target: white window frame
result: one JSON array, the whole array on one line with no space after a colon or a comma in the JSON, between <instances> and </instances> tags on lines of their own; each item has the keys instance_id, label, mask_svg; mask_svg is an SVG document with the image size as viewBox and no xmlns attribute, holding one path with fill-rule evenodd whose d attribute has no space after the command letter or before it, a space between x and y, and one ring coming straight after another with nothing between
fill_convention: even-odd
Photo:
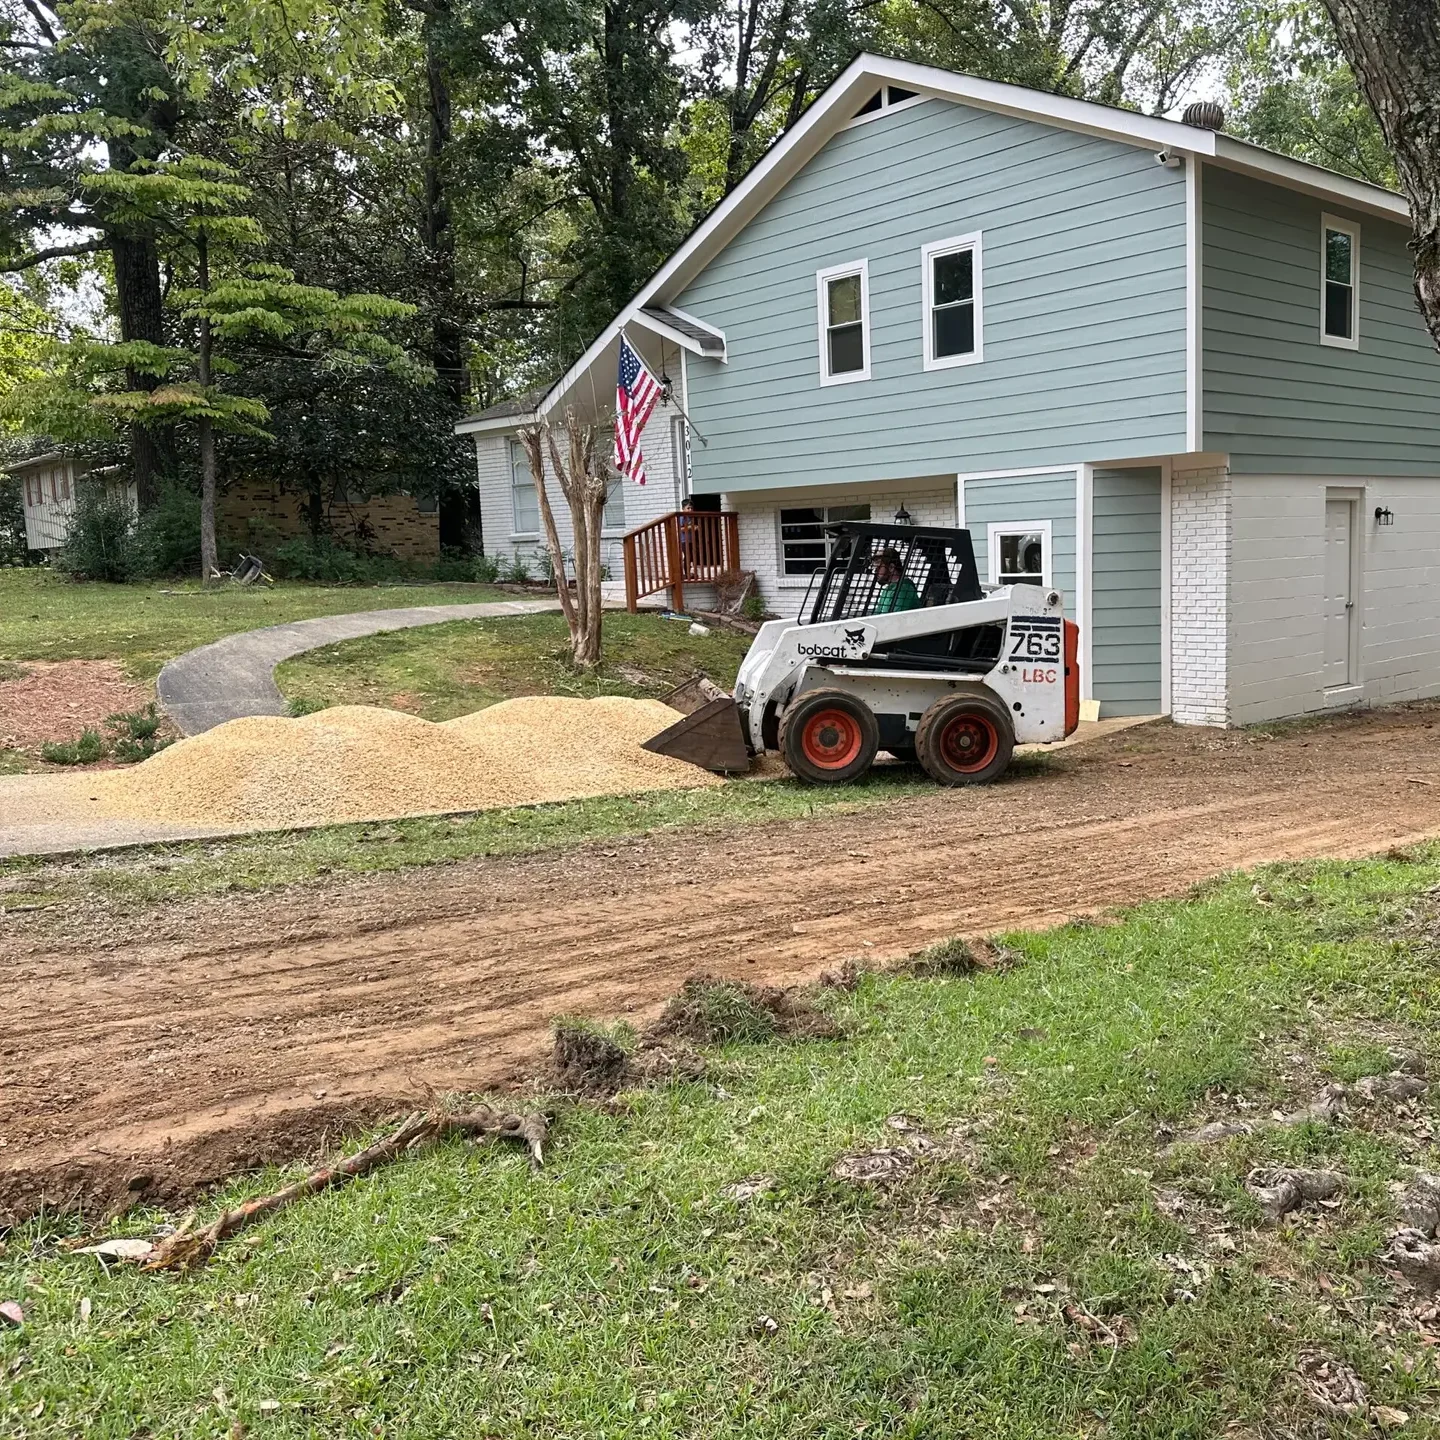
<instances>
[{"instance_id":1,"label":"white window frame","mask_svg":"<svg viewBox=\"0 0 1440 1440\"><path fill-rule=\"evenodd\" d=\"M868 259L860 259L816 271L817 314L819 355L819 382L822 387L868 380L871 375L871 358L868 271ZM828 282L859 275L861 294L861 329L863 365L859 370L833 375L829 371L830 357L828 342Z\"/></svg>"},{"instance_id":2,"label":"white window frame","mask_svg":"<svg viewBox=\"0 0 1440 1440\"><path fill-rule=\"evenodd\" d=\"M1052 521L1046 520L990 522L987 527L988 568L989 584L993 586L1004 583L999 579L1000 537L1004 535L1038 533L1042 536L1042 565L1041 586L1047 588L1053 587L1053 550Z\"/></svg>"},{"instance_id":3,"label":"white window frame","mask_svg":"<svg viewBox=\"0 0 1440 1440\"><path fill-rule=\"evenodd\" d=\"M776 550L776 588L791 588L804 589L811 585L814 575L822 571L829 558L828 540L826 540L826 556L817 571L803 574L787 574L785 568L784 538L782 518L783 510L789 508L817 509L822 512L821 526L832 523L829 519L831 509L849 509L864 506L870 508L872 519L875 507L871 502L862 499L847 502L842 500L807 504L799 500L790 505L776 507L774 515ZM853 523L871 523L857 521Z\"/></svg>"},{"instance_id":4,"label":"white window frame","mask_svg":"<svg viewBox=\"0 0 1440 1440\"><path fill-rule=\"evenodd\" d=\"M908 89L910 86L900 86L887 83L880 86L879 94L881 101L879 106L869 112L853 116L846 124L846 128L871 122L896 111L922 103L931 97L920 91L906 98L896 101L890 98L892 89Z\"/></svg>"},{"instance_id":5,"label":"white window frame","mask_svg":"<svg viewBox=\"0 0 1440 1440\"><path fill-rule=\"evenodd\" d=\"M517 455L525 459L528 469L529 457L517 441L510 439L507 443L507 459L508 485L511 514L511 539L539 539L538 492L537 497L537 528L533 530L519 530L516 509L516 497L515 468ZM532 475L532 487L537 483Z\"/></svg>"},{"instance_id":6,"label":"white window frame","mask_svg":"<svg viewBox=\"0 0 1440 1440\"><path fill-rule=\"evenodd\" d=\"M1360 292L1360 226L1356 223L1322 211L1320 242L1319 327L1321 344L1328 347L1359 350ZM1326 330L1327 286L1327 234L1330 230L1346 234L1351 238L1351 337L1347 338L1330 335Z\"/></svg>"},{"instance_id":7,"label":"white window frame","mask_svg":"<svg viewBox=\"0 0 1440 1440\"><path fill-rule=\"evenodd\" d=\"M931 242L921 247L922 291L922 313L921 318L924 365L926 372L981 363L983 359L983 302L982 231L976 231L962 236ZM974 350L968 354L940 357L935 356L932 317L934 287L933 282L933 261L939 257L962 252L967 250L973 253Z\"/></svg>"}]
</instances>

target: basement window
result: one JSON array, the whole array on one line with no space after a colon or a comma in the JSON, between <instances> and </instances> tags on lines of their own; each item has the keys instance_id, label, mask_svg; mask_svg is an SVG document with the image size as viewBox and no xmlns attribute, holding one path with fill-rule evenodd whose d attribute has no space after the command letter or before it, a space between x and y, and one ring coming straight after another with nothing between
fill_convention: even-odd
<instances>
[{"instance_id":1,"label":"basement window","mask_svg":"<svg viewBox=\"0 0 1440 1440\"><path fill-rule=\"evenodd\" d=\"M868 261L860 260L817 272L817 291L821 386L868 379L870 372L868 297Z\"/></svg>"},{"instance_id":2,"label":"basement window","mask_svg":"<svg viewBox=\"0 0 1440 1440\"><path fill-rule=\"evenodd\" d=\"M1032 584L1038 586L1049 586L1051 582L1051 526L1049 521L1018 523L993 523L988 526L989 580L992 585Z\"/></svg>"},{"instance_id":3,"label":"basement window","mask_svg":"<svg viewBox=\"0 0 1440 1440\"><path fill-rule=\"evenodd\" d=\"M829 557L830 541L823 530L826 525L846 521L870 521L870 505L786 508L779 511L781 578L807 577L824 568Z\"/></svg>"},{"instance_id":4,"label":"basement window","mask_svg":"<svg viewBox=\"0 0 1440 1440\"><path fill-rule=\"evenodd\" d=\"M1359 230L1357 225L1325 214L1322 219L1321 282L1321 344L1343 348L1358 349L1358 270Z\"/></svg>"}]
</instances>

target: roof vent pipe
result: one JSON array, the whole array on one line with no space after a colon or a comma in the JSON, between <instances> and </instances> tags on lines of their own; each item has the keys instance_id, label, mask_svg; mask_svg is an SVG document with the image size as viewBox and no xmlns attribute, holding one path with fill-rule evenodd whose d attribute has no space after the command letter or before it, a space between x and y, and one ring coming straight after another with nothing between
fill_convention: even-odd
<instances>
[{"instance_id":1,"label":"roof vent pipe","mask_svg":"<svg viewBox=\"0 0 1440 1440\"><path fill-rule=\"evenodd\" d=\"M1222 106L1212 101L1201 101L1188 104L1182 114L1182 122L1188 126L1215 131L1222 131L1224 127L1225 113Z\"/></svg>"}]
</instances>

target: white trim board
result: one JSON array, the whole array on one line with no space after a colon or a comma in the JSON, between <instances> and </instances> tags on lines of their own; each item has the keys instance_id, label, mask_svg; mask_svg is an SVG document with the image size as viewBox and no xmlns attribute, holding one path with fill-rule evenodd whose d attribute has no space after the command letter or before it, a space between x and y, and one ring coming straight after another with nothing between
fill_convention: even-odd
<instances>
[{"instance_id":1,"label":"white trim board","mask_svg":"<svg viewBox=\"0 0 1440 1440\"><path fill-rule=\"evenodd\" d=\"M1186 166L1185 182L1186 198L1186 451L1198 451L1203 443L1203 253L1202 163L1198 156L1191 156Z\"/></svg>"},{"instance_id":2,"label":"white trim board","mask_svg":"<svg viewBox=\"0 0 1440 1440\"><path fill-rule=\"evenodd\" d=\"M1160 608L1161 642L1160 713L1167 716L1172 712L1172 632L1171 628L1173 563L1172 548L1172 462L1167 458L1161 466L1161 569Z\"/></svg>"},{"instance_id":3,"label":"white trim board","mask_svg":"<svg viewBox=\"0 0 1440 1440\"><path fill-rule=\"evenodd\" d=\"M1081 677L1080 696L1082 700L1093 700L1093 640L1090 622L1093 610L1093 464L1081 464L1076 467L1076 618L1079 634Z\"/></svg>"},{"instance_id":4,"label":"white trim board","mask_svg":"<svg viewBox=\"0 0 1440 1440\"><path fill-rule=\"evenodd\" d=\"M854 112L877 84L892 83L925 98L943 99L1155 150L1214 159L1220 165L1406 224L1410 214L1403 196L1207 130L1177 122L872 54L860 54L695 229L538 403L540 414L554 408L641 307L651 303L668 304L728 244L833 135L854 119ZM472 433L481 427L461 420L457 432Z\"/></svg>"}]
</instances>

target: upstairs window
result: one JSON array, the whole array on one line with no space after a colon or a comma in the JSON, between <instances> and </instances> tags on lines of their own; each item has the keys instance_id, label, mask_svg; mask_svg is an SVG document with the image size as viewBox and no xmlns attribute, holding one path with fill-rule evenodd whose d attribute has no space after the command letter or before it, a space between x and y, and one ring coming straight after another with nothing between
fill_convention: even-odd
<instances>
[{"instance_id":1,"label":"upstairs window","mask_svg":"<svg viewBox=\"0 0 1440 1440\"><path fill-rule=\"evenodd\" d=\"M1358 273L1359 230L1356 225L1325 214L1322 219L1321 282L1321 344L1354 349L1358 348Z\"/></svg>"},{"instance_id":2,"label":"upstairs window","mask_svg":"<svg viewBox=\"0 0 1440 1440\"><path fill-rule=\"evenodd\" d=\"M868 522L871 508L867 505L790 508L780 509L781 577L807 577L824 568L829 556L830 538L825 534L824 525L847 521Z\"/></svg>"},{"instance_id":3,"label":"upstairs window","mask_svg":"<svg viewBox=\"0 0 1440 1440\"><path fill-rule=\"evenodd\" d=\"M927 370L977 363L982 356L981 237L979 232L922 246L923 323L925 340L924 365Z\"/></svg>"},{"instance_id":4,"label":"upstairs window","mask_svg":"<svg viewBox=\"0 0 1440 1440\"><path fill-rule=\"evenodd\" d=\"M526 453L520 443L510 442L512 515L513 533L522 536L538 535L540 526L540 521L538 500Z\"/></svg>"},{"instance_id":5,"label":"upstairs window","mask_svg":"<svg viewBox=\"0 0 1440 1440\"><path fill-rule=\"evenodd\" d=\"M857 110L852 118L857 120L863 117L882 113L907 101L920 98L918 92L893 85L887 85L878 90Z\"/></svg>"},{"instance_id":6,"label":"upstairs window","mask_svg":"<svg viewBox=\"0 0 1440 1440\"><path fill-rule=\"evenodd\" d=\"M820 384L825 385L868 379L870 370L868 303L868 263L863 260L817 272L817 294L819 314Z\"/></svg>"}]
</instances>

